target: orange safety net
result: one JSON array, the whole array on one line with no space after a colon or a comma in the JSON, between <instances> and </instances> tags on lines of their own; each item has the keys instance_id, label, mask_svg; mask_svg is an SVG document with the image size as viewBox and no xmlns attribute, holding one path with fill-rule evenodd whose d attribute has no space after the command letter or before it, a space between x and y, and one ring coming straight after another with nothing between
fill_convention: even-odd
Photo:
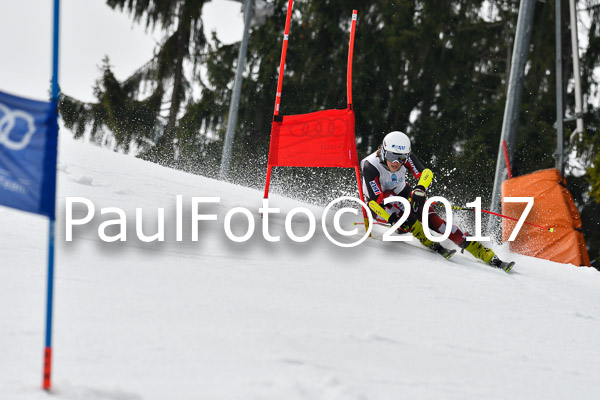
<instances>
[{"instance_id":1,"label":"orange safety net","mask_svg":"<svg viewBox=\"0 0 600 400\"><path fill-rule=\"evenodd\" d=\"M272 125L269 158L269 165L274 166L299 167L343 167L350 168L358 165L358 159L355 142L354 125L354 114L351 109L339 110L333 109L298 115L287 115L282 117L282 121L273 121Z\"/></svg>"},{"instance_id":2,"label":"orange safety net","mask_svg":"<svg viewBox=\"0 0 600 400\"><path fill-rule=\"evenodd\" d=\"M530 174L506 180L502 186L502 197L534 197L534 204L526 220L531 223L554 228L555 233L525 224L522 227L514 241L510 243L510 249L517 253L558 262L589 266L590 260L586 249L584 237L581 231L582 225L580 216L570 193L563 184L559 171L555 169L546 169ZM525 208L526 203L514 203L502 202L502 214L519 219ZM502 223L503 241L507 241L517 222L505 219Z\"/></svg>"}]
</instances>

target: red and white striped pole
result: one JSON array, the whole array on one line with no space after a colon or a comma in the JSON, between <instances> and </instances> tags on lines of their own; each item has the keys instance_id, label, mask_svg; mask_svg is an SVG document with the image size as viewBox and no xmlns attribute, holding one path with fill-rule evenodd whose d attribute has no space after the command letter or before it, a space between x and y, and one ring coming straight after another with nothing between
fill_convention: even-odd
<instances>
[{"instance_id":1,"label":"red and white striped pole","mask_svg":"<svg viewBox=\"0 0 600 400\"><path fill-rule=\"evenodd\" d=\"M286 21L284 33L278 80L274 112L274 118L279 115L283 78L285 66L285 62L287 51L288 41L293 4L293 0L289 0L288 4ZM269 159L267 165L267 173L265 185L264 198L267 199L268 197L270 182L272 167L271 162L270 164L271 151L269 151Z\"/></svg>"},{"instance_id":2,"label":"red and white striped pole","mask_svg":"<svg viewBox=\"0 0 600 400\"><path fill-rule=\"evenodd\" d=\"M347 68L347 99L348 109L352 112L353 108L352 101L352 75L353 55L354 41L357 18L357 10L353 10L351 24ZM362 188L362 184L360 176L360 170L358 164L355 168L355 172L360 199L360 200L365 201L364 196ZM367 212L363 207L363 214L365 229L368 230L369 226Z\"/></svg>"},{"instance_id":3,"label":"red and white striped pole","mask_svg":"<svg viewBox=\"0 0 600 400\"><path fill-rule=\"evenodd\" d=\"M285 66L285 62L287 50L290 25L293 6L293 0L289 0L288 4L286 22L283 40L282 51L280 63L279 75L276 96L275 104L274 115L279 115L281 95L282 89L283 78Z\"/></svg>"},{"instance_id":4,"label":"red and white striped pole","mask_svg":"<svg viewBox=\"0 0 600 400\"><path fill-rule=\"evenodd\" d=\"M352 67L353 53L355 30L357 18L357 10L353 10L352 17L350 36L349 45L348 59L347 68L347 96L348 108L352 110Z\"/></svg>"}]
</instances>

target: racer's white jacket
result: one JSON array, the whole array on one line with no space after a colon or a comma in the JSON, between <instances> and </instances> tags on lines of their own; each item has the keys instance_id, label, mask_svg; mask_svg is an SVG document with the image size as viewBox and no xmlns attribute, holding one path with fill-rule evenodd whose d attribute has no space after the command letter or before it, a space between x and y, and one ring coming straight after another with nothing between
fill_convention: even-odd
<instances>
[{"instance_id":1,"label":"racer's white jacket","mask_svg":"<svg viewBox=\"0 0 600 400\"><path fill-rule=\"evenodd\" d=\"M418 181L422 172L425 168L419 159L412 153L410 155L406 162L397 172L393 173L388 169L386 164L379 159L376 151L362 160L360 164L361 170L363 188L363 192L367 198L367 202L373 200L380 204L383 203L384 198L394 195L401 195L407 198L411 190L406 180L406 173L408 169Z\"/></svg>"}]
</instances>

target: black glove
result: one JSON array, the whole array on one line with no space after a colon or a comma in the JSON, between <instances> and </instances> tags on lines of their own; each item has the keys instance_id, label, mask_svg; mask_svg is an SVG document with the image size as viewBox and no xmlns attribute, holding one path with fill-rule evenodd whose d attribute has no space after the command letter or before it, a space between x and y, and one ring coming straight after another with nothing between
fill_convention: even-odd
<instances>
[{"instance_id":1,"label":"black glove","mask_svg":"<svg viewBox=\"0 0 600 400\"><path fill-rule=\"evenodd\" d=\"M420 213L423 207L427 197L425 192L425 188L419 184L411 193L410 199L412 211L416 213Z\"/></svg>"},{"instance_id":2,"label":"black glove","mask_svg":"<svg viewBox=\"0 0 600 400\"><path fill-rule=\"evenodd\" d=\"M393 225L399 220L399 215L398 217L397 213L392 213L388 219L388 224L389 222L392 226Z\"/></svg>"}]
</instances>

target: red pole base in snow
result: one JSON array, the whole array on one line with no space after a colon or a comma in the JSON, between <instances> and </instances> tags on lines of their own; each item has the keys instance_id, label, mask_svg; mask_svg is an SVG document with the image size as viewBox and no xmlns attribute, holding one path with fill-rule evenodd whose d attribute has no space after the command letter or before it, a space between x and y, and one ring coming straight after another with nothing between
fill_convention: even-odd
<instances>
[{"instance_id":1,"label":"red pole base in snow","mask_svg":"<svg viewBox=\"0 0 600 400\"><path fill-rule=\"evenodd\" d=\"M50 390L51 384L51 365L52 351L51 347L46 347L44 353L44 359L43 382L43 389L46 390Z\"/></svg>"}]
</instances>

